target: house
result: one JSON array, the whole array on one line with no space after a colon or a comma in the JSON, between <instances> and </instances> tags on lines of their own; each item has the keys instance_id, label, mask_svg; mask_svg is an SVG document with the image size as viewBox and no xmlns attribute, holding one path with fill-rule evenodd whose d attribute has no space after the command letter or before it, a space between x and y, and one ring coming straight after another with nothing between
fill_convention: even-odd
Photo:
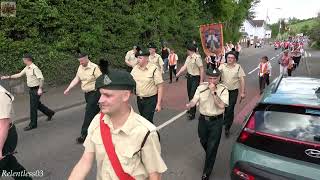
<instances>
[{"instance_id":1,"label":"house","mask_svg":"<svg viewBox=\"0 0 320 180\"><path fill-rule=\"evenodd\" d=\"M245 20L240 28L240 32L242 33L243 39L258 40L267 39L271 38L271 29L269 28L264 20L247 20L249 19Z\"/></svg>"}]
</instances>

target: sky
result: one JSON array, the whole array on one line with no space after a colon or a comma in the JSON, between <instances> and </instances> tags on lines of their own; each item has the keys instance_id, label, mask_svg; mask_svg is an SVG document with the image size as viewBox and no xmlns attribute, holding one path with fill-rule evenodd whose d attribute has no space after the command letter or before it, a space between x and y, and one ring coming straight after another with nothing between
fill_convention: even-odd
<instances>
[{"instance_id":1,"label":"sky","mask_svg":"<svg viewBox=\"0 0 320 180\"><path fill-rule=\"evenodd\" d=\"M267 12L268 10L268 15L270 20L268 23L272 24L273 23L278 22L280 18L285 17L283 18L295 17L299 19L306 19L317 16L318 12L320 12L320 0L261 0L261 2L253 9L256 13L256 19L262 20L266 20Z\"/></svg>"}]
</instances>

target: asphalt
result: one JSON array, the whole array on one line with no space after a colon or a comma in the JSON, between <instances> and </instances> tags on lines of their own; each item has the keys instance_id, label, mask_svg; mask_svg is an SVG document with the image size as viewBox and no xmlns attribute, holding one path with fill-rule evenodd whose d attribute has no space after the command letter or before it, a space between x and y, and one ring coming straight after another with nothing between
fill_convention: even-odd
<instances>
[{"instance_id":1,"label":"asphalt","mask_svg":"<svg viewBox=\"0 0 320 180\"><path fill-rule=\"evenodd\" d=\"M19 141L17 158L26 168L29 172L42 171L44 176L35 177L35 179L55 180L66 179L75 164L79 159L83 151L83 146L75 144L75 138L79 135L84 113L84 97L79 87L76 87L69 96L62 95L65 87L61 87L48 89L42 98L42 102L57 111L53 121L49 122L44 121L45 118L40 116L37 129L26 132L21 129L27 125L29 116L28 97L25 95L17 95L14 106L15 110L14 122L16 122L19 136ZM197 134L197 120L190 121L186 120L186 116L183 115L160 130L161 137L162 153L164 159L168 167L168 171L163 175L163 179L168 180L189 180L200 179L204 158L204 153L199 142ZM231 137L228 139L222 136L215 165L211 179L228 180L230 172L229 161L231 150L241 126L243 120L245 116L252 108L259 99L258 90L257 70L246 76L246 85L247 97L240 103L236 106L235 122L231 132ZM182 77L179 81L171 84L166 83L165 87L164 110L155 115L155 124L158 126L166 122L185 110L185 104L187 101L186 80ZM250 72L258 66L259 58L266 55L272 58L281 52L268 47L260 49L251 48L244 49L240 56L240 63L243 67L246 73ZM307 57L302 61L301 66L292 74L295 76L305 76L320 77L319 71L320 65L320 51L308 50ZM275 57L271 62L273 67L271 82L279 73L279 66ZM95 166L87 179L95 179ZM134 97L131 102L135 110L137 109Z\"/></svg>"}]
</instances>

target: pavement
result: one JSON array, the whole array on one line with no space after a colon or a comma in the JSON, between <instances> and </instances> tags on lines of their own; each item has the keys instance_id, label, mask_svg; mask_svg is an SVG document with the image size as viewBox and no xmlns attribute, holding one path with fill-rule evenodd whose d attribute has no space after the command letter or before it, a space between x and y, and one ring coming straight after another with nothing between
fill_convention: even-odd
<instances>
[{"instance_id":1,"label":"pavement","mask_svg":"<svg viewBox=\"0 0 320 180\"><path fill-rule=\"evenodd\" d=\"M84 113L84 96L79 87L75 87L68 96L64 96L63 92L66 86L61 87L46 89L47 93L42 96L42 102L57 112L52 121L48 122L44 121L45 118L39 117L38 128L31 131L26 132L21 129L28 124L29 110L29 101L27 95L17 95L14 104L15 112L14 121L16 122L19 136L18 151L17 158L26 168L30 172L40 171L44 174L34 179L54 180L67 178L75 164L80 158L84 148L80 145L75 144L75 138L79 135ZM168 167L168 171L163 176L163 180L191 180L200 179L203 166L204 157L204 153L199 142L197 131L197 120L188 121L184 113L187 100L186 81L183 76L178 81L168 85L168 79L165 84L165 93L162 112L156 113L154 119L156 127L161 127L160 132L161 137L162 155ZM229 159L233 144L238 136L244 118L256 104L260 97L259 95L257 73L256 67L258 66L259 58L267 54L270 59L273 67L271 81L279 75L279 66L277 63L277 56L280 52L272 49L272 46L259 49L254 48L244 49L240 56L240 63L246 73L246 84L247 98L236 106L235 120L234 125L231 130L231 134L230 138L226 138L222 135L218 153L211 179L224 180L229 180L230 169L229 166ZM320 78L320 51L311 50L307 50L307 57L302 61L301 65L297 70L293 72L293 76L310 76ZM94 166L87 179L94 179L96 170ZM134 96L131 100L133 107L137 112L137 106Z\"/></svg>"}]
</instances>

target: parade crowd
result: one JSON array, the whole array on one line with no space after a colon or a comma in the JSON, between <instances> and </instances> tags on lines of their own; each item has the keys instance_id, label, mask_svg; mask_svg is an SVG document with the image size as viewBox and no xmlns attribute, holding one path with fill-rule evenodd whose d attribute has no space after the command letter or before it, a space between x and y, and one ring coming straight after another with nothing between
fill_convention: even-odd
<instances>
[{"instance_id":1,"label":"parade crowd","mask_svg":"<svg viewBox=\"0 0 320 180\"><path fill-rule=\"evenodd\" d=\"M161 179L161 174L166 171L167 167L161 155L160 135L153 121L154 113L162 110L164 91L164 73L169 73L169 83L177 82L181 76L186 76L187 82L188 102L186 106L189 121L196 119L197 108L200 114L198 118L198 134L202 147L206 154L201 179L208 180L212 172L216 157L222 133L228 138L233 123L235 107L239 98L241 102L246 96L245 73L239 61L241 47L239 43L233 45L231 41L224 47L202 58L197 45L193 42L186 44L187 58L182 66L178 67L180 59L173 48L164 43L160 51L152 41L146 49L136 45L126 53L124 60L127 66L126 70L110 69L108 59L100 59L99 64L90 61L88 54L80 52L77 56L79 67L73 79L63 93L67 96L77 84L81 84L86 104L83 123L80 134L76 139L77 144L82 144L85 148L81 158L70 173L69 180L80 180L86 178L95 159L97 166L97 180L104 180L115 179L126 180L135 179L140 180L144 179L155 180ZM12 104L14 100L14 96L0 85L0 173L4 171L12 171L18 173L26 170L17 160L14 155L14 151L17 144L17 134L15 126L11 119ZM48 122L54 117L55 112L40 102L40 98L43 93L44 77L38 66L34 64L32 54L28 53L23 56L23 62L26 66L21 72L12 75L2 76L1 80L19 78L26 75L30 99L30 123L23 130L28 131L37 128L37 110L41 110L47 117ZM303 53L303 45L297 40L290 44L283 42L275 42L275 49L283 48L284 52L279 60L281 74L291 76L293 70L298 67ZM268 56L262 56L258 65L258 79L261 95L265 87L269 84L272 68ZM138 112L134 111L129 101L132 96L136 97ZM13 179L31 179L31 177L16 175ZM156 53L161 51L161 55Z\"/></svg>"}]
</instances>

